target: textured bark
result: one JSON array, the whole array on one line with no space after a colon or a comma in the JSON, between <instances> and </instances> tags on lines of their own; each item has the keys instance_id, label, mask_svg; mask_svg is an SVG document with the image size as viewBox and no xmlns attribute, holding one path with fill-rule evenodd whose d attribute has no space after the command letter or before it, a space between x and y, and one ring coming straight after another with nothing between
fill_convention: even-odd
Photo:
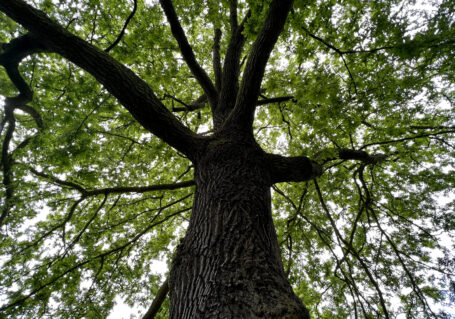
<instances>
[{"instance_id":1,"label":"textured bark","mask_svg":"<svg viewBox=\"0 0 455 319\"><path fill-rule=\"evenodd\" d=\"M266 155L252 139L248 142L241 138L237 140L218 138L209 143L206 150L195 162L195 173L196 191L193 210L187 234L179 246L172 267L170 281L171 311L170 318L182 319L191 318L308 318L308 312L294 293L285 276L271 213L270 187L271 181L270 170L265 159Z\"/></svg>"},{"instance_id":2,"label":"textured bark","mask_svg":"<svg viewBox=\"0 0 455 319\"><path fill-rule=\"evenodd\" d=\"M29 30L33 36L31 40L39 42L47 50L57 53L81 67L95 77L133 116L146 129L171 146L187 155L194 165L196 189L192 215L186 236L177 249L170 276L171 318L181 319L206 318L285 318L306 319L309 313L300 300L293 292L284 272L271 212L270 188L273 183L283 181L302 181L317 177L321 172L320 167L305 157L288 158L265 153L253 139L252 126L262 79L269 56L283 28L293 0L273 0L263 26L251 49L240 86L238 82L240 73L240 57L245 39L242 34L243 23L237 24L236 1L231 1L231 37L218 90L198 63L181 27L170 0L160 0L171 26L172 32L191 71L204 90L206 97L200 101L209 100L215 121L215 136L207 137L199 136L182 124L160 101L149 86L129 69L104 52L74 35L22 0L0 0L0 10ZM115 189L103 189L100 193L115 192ZM17 81L16 86L22 86L23 82ZM11 78L18 78L16 73Z\"/></svg>"},{"instance_id":3,"label":"textured bark","mask_svg":"<svg viewBox=\"0 0 455 319\"><path fill-rule=\"evenodd\" d=\"M265 159L270 170L272 183L287 182L293 181L297 182L309 180L317 177L322 174L322 167L315 162L304 156L292 157L286 157L279 155L271 154L267 154Z\"/></svg>"}]
</instances>

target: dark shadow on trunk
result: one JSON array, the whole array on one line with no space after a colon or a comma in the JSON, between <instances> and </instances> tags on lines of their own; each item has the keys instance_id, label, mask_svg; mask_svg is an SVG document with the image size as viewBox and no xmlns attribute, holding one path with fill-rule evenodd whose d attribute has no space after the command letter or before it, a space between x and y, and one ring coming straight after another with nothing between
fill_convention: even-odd
<instances>
[{"instance_id":1,"label":"dark shadow on trunk","mask_svg":"<svg viewBox=\"0 0 455 319\"><path fill-rule=\"evenodd\" d=\"M264 159L265 154L253 140L246 142L241 138L236 142L231 139L220 138L211 142L204 153L195 163L195 172L196 192L192 215L187 233L178 248L171 273L171 318L179 319L200 318L309 318L307 310L293 292L285 276L272 217L270 192L271 180L269 170Z\"/></svg>"}]
</instances>

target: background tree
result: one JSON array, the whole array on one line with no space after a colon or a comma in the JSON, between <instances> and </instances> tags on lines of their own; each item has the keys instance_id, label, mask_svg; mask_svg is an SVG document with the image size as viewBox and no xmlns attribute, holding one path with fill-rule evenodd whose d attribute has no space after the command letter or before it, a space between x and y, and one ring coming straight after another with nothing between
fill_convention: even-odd
<instances>
[{"instance_id":1,"label":"background tree","mask_svg":"<svg viewBox=\"0 0 455 319\"><path fill-rule=\"evenodd\" d=\"M2 188L0 218L1 318L106 318L119 296L132 306L149 310L144 317L206 318L306 318L306 311L300 299L314 318L450 318L455 296L454 218L454 109L455 3L450 0L434 2L396 1L293 1L288 0L242 1L62 1L37 0L28 5L21 0L2 0L0 27L0 89L4 98L0 121ZM152 266L155 259L166 260L171 269L169 282L155 273ZM162 303L170 286L170 301Z\"/></svg>"}]
</instances>

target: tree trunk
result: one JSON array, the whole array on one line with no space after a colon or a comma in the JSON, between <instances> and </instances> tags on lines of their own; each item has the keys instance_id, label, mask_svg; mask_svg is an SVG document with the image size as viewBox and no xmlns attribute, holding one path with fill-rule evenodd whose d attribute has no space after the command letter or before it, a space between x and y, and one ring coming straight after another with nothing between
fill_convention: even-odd
<instances>
[{"instance_id":1,"label":"tree trunk","mask_svg":"<svg viewBox=\"0 0 455 319\"><path fill-rule=\"evenodd\" d=\"M179 245L173 263L170 279L170 294L171 300L170 319L214 318L309 318L307 310L294 293L284 274L279 248L271 213L270 187L271 183L270 170L265 159L265 154L252 138L238 137L236 142L233 137L213 139L204 151L195 161L195 173L196 191L192 215L186 236Z\"/></svg>"}]
</instances>

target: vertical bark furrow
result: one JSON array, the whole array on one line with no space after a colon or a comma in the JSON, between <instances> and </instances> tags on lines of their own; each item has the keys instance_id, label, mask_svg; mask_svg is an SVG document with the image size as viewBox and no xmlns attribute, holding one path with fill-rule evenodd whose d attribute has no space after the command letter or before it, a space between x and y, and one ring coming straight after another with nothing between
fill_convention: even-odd
<instances>
[{"instance_id":1,"label":"vertical bark furrow","mask_svg":"<svg viewBox=\"0 0 455 319\"><path fill-rule=\"evenodd\" d=\"M264 158L265 154L253 143L233 143L223 140L217 140L208 146L206 153L195 164L196 192L192 215L186 237L179 245L171 273L171 318L307 318L307 311L299 299L295 296L285 276L272 218L270 193L271 179L268 167ZM179 299L179 304L172 302ZM197 306L193 305L198 300Z\"/></svg>"}]
</instances>

